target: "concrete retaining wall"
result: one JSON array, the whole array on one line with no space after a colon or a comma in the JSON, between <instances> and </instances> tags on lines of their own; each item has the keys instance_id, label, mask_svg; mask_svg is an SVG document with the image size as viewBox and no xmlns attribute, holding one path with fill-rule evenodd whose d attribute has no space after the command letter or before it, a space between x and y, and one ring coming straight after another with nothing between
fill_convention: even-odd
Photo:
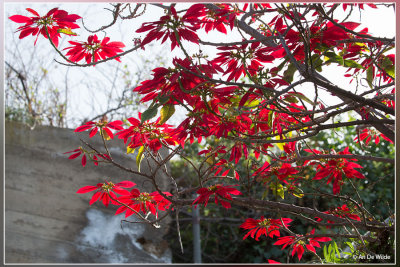
<instances>
[{"instance_id":1,"label":"concrete retaining wall","mask_svg":"<svg viewBox=\"0 0 400 267\"><path fill-rule=\"evenodd\" d=\"M157 230L148 225L133 223L123 223L123 229L120 225L124 216L114 216L115 207L106 208L98 202L89 207L89 203L92 194L75 194L78 189L86 185L93 185L106 179L115 182L130 180L138 184L139 189L153 191L151 184L140 177L135 177L117 168L106 166L96 166L88 161L86 167L81 166L80 159L68 160L68 155L62 154L81 145L79 137L89 140L87 132L78 136L70 129L62 129L51 127L38 127L32 130L21 124L6 122L5 127L5 263L106 263L110 262L127 263L159 263L171 261L170 251L166 242L162 237L168 229L166 224ZM123 153L120 140L111 140L111 149L114 153L114 159L131 168L136 169L135 156L129 157ZM101 147L100 139L91 138L90 141ZM169 189L169 184L166 180L163 184L164 190ZM165 180L161 175L157 178L161 181ZM128 220L134 220L132 215Z\"/></svg>"}]
</instances>

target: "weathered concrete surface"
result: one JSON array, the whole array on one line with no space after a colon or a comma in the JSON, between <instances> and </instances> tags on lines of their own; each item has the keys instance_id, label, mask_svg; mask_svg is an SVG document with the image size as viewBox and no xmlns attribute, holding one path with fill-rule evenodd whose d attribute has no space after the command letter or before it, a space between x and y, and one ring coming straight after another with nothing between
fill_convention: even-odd
<instances>
[{"instance_id":1,"label":"weathered concrete surface","mask_svg":"<svg viewBox=\"0 0 400 267\"><path fill-rule=\"evenodd\" d=\"M120 226L121 217L112 216L117 208L111 205L107 209L98 201L90 207L88 203L92 194L75 194L78 189L86 185L93 185L106 179L115 182L130 180L136 183L141 190L153 191L152 185L141 177L136 177L110 165L96 166L88 160L86 167L81 166L80 159L68 160L68 155L62 153L75 149L81 145L79 137L89 140L87 133L76 135L73 130L50 127L38 127L32 131L23 125L6 122L5 127L5 263L103 263L112 262L147 263L170 262L170 251L162 237L168 230L166 224L157 230L148 225L140 224L123 223L123 230ZM136 165L134 156L129 157L122 152L122 140L110 141L114 159L125 166L135 169ZM165 190L169 189L169 184L160 174L158 178ZM101 147L100 139L89 139L97 147ZM132 215L128 220L135 220ZM146 166L141 167L146 172Z\"/></svg>"}]
</instances>

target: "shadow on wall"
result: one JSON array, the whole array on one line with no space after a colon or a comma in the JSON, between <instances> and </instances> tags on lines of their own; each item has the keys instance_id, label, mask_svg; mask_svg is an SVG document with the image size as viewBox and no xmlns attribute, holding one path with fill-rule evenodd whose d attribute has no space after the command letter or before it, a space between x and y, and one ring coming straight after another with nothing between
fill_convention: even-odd
<instances>
[{"instance_id":1,"label":"shadow on wall","mask_svg":"<svg viewBox=\"0 0 400 267\"><path fill-rule=\"evenodd\" d=\"M123 215L114 216L115 210L111 205L107 210L99 201L89 207L90 194L75 194L77 190L86 185L93 185L106 179L115 183L125 180L130 180L138 184L141 190L153 190L149 184L118 169L101 166L96 167L89 161L84 169L78 160L68 160L68 155L62 154L80 146L79 137L88 140L87 135L78 136L70 129L62 129L51 127L38 127L32 131L21 124L6 122L5 127L5 263L171 263L171 253L166 241L161 238L167 233L169 220L157 230L148 225L137 223L122 223ZM127 156L120 146L122 142L111 141L111 147L117 161L130 168L135 169L134 155ZM100 140L89 140L100 148ZM165 181L162 189L167 191L170 185ZM128 220L134 220L132 215ZM162 177L157 177L162 181Z\"/></svg>"}]
</instances>

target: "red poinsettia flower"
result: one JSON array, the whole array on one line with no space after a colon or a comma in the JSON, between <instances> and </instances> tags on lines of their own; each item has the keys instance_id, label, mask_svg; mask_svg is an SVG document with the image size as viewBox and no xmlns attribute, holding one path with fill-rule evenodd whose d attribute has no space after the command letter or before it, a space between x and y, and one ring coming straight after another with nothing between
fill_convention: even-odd
<instances>
[{"instance_id":1,"label":"red poinsettia flower","mask_svg":"<svg viewBox=\"0 0 400 267\"><path fill-rule=\"evenodd\" d=\"M158 216L158 210L165 210L169 208L171 202L163 197L160 193L156 191L152 193L142 192L142 193L137 189L132 189L130 194L119 197L117 200L125 204L126 204L117 209L115 215L125 212L125 217L128 217L136 213L142 212L145 214L150 211L154 215ZM163 192L164 195L171 196L172 194L168 192Z\"/></svg>"},{"instance_id":2,"label":"red poinsettia flower","mask_svg":"<svg viewBox=\"0 0 400 267\"><path fill-rule=\"evenodd\" d=\"M114 200L118 198L115 193L122 195L130 195L129 191L122 188L130 188L136 185L136 184L130 181L123 181L115 184L106 181L105 183L99 183L95 186L85 186L79 189L76 193L82 194L90 192L99 189L92 197L89 203L91 205L98 200L102 200L104 205L108 206L110 202L115 205L119 205L120 204Z\"/></svg>"},{"instance_id":3,"label":"red poinsettia flower","mask_svg":"<svg viewBox=\"0 0 400 267\"><path fill-rule=\"evenodd\" d=\"M242 193L238 190L234 188L231 186L224 186L220 184L216 184L208 187L200 188L196 193L200 195L194 200L193 204L195 204L197 201L196 208L198 203L204 203L204 206L207 206L210 196L215 195L214 198L215 198L215 202L218 206L218 202L220 202L223 207L227 208L227 209L231 207L231 204L227 201L220 199L222 198L229 199L227 200L232 200L231 194L232 195L241 195Z\"/></svg>"},{"instance_id":4,"label":"red poinsettia flower","mask_svg":"<svg viewBox=\"0 0 400 267\"><path fill-rule=\"evenodd\" d=\"M323 213L327 214L331 214L337 217L344 218L346 217L352 219L352 220L361 221L360 217L356 214L355 215L354 210L349 209L346 204L345 204L340 207L337 207L331 210L323 212ZM316 221L322 221L322 219L317 217L316 216ZM330 223L334 223L334 221L327 220L329 221L326 222Z\"/></svg>"},{"instance_id":5,"label":"red poinsettia flower","mask_svg":"<svg viewBox=\"0 0 400 267\"><path fill-rule=\"evenodd\" d=\"M374 139L375 144L378 145L380 141L380 137L381 138L393 144L393 141L391 140L383 134L378 131L374 130L376 129L371 129L365 128L360 135L354 138L354 142L355 141L358 143L360 140L365 142L366 145L368 145L372 138L373 139Z\"/></svg>"},{"instance_id":6,"label":"red poinsettia flower","mask_svg":"<svg viewBox=\"0 0 400 267\"><path fill-rule=\"evenodd\" d=\"M58 46L58 39L60 36L60 31L64 29L70 30L71 29L80 28L76 23L75 25L76 20L80 19L81 17L77 15L73 14L69 14L65 11L57 8L52 9L44 16L40 16L34 9L27 8L26 10L34 15L33 17L28 17L20 15L14 15L8 18L17 23L25 23L25 25L19 27L17 30L21 32L19 38L22 39L29 35L36 36L35 45L40 34L44 36L47 40L46 27L48 32L51 39L55 46Z\"/></svg>"},{"instance_id":7,"label":"red poinsettia flower","mask_svg":"<svg viewBox=\"0 0 400 267\"><path fill-rule=\"evenodd\" d=\"M313 229L310 233L305 235L306 236L301 235L293 236L287 236L278 238L278 241L275 242L274 245L283 245L282 249L293 244L291 256L293 257L297 252L298 259L300 260L301 259L303 254L304 254L305 248L310 251L314 253L316 253L315 247L320 247L319 241L320 242L326 242L331 241L331 238L327 237L313 237L307 238L308 235L314 235L315 231L315 229Z\"/></svg>"},{"instance_id":8,"label":"red poinsettia flower","mask_svg":"<svg viewBox=\"0 0 400 267\"><path fill-rule=\"evenodd\" d=\"M78 157L83 154L81 163L83 167L85 167L87 160L85 153L81 147L78 148L74 150L63 153L65 154L74 153L70 155L68 159L74 159Z\"/></svg>"},{"instance_id":9,"label":"red poinsettia flower","mask_svg":"<svg viewBox=\"0 0 400 267\"><path fill-rule=\"evenodd\" d=\"M121 126L123 123L122 121L118 120L112 122L108 122L105 120L100 120L99 122L95 122L91 121L85 123L87 124L77 127L74 132L80 132L88 130L92 129L91 130L89 136L91 138L96 135L100 128L100 135L101 135L107 140L111 138L112 140L114 136L110 129L117 130L121 130L125 129Z\"/></svg>"},{"instance_id":10,"label":"red poinsettia flower","mask_svg":"<svg viewBox=\"0 0 400 267\"><path fill-rule=\"evenodd\" d=\"M245 222L239 227L245 229L250 230L243 238L243 240L250 236L256 240L257 241L258 241L260 236L264 234L265 236L273 238L275 236L279 237L280 235L279 229L283 226L282 223L283 220L283 222L286 227L289 227L289 223L293 220L289 218L282 218L282 220L278 219L274 219L264 218L262 215L261 218L256 220L256 219L249 218L245 220Z\"/></svg>"},{"instance_id":11,"label":"red poinsettia flower","mask_svg":"<svg viewBox=\"0 0 400 267\"><path fill-rule=\"evenodd\" d=\"M281 263L274 260L268 259L268 263L271 264L281 264Z\"/></svg>"},{"instance_id":12,"label":"red poinsettia flower","mask_svg":"<svg viewBox=\"0 0 400 267\"><path fill-rule=\"evenodd\" d=\"M359 164L352 162L358 160L354 159L348 159L342 158L336 159L337 158L328 160L323 164L320 162L315 163L318 164L317 169L318 170L313 180L319 180L328 177L327 184L329 184L333 179L333 193L339 195L342 184L344 183L343 178L343 174L350 178L354 178L365 179L364 175L363 175L354 168L363 168ZM343 151L337 153L333 151L335 154L342 155L351 155L347 146ZM304 150L311 153L322 154L322 152L315 149L306 149ZM308 164L309 161L305 161L304 165ZM313 165L314 163L310 163Z\"/></svg>"},{"instance_id":13,"label":"red poinsettia flower","mask_svg":"<svg viewBox=\"0 0 400 267\"><path fill-rule=\"evenodd\" d=\"M239 164L238 163L242 155L242 150L245 158L246 160L248 157L248 152L247 145L243 143L244 144L237 142L232 149L230 159L229 157L229 161L233 161L231 160L235 159L235 164Z\"/></svg>"},{"instance_id":14,"label":"red poinsettia flower","mask_svg":"<svg viewBox=\"0 0 400 267\"><path fill-rule=\"evenodd\" d=\"M230 26L231 30L233 29L235 18L242 12L235 8L234 8L229 4L215 4L220 8L216 9L211 9L207 8L204 4L195 4L188 9L183 17L184 19L194 25L198 25L205 29L207 34L210 30L216 30L222 33L227 34L227 30L225 24Z\"/></svg>"},{"instance_id":15,"label":"red poinsettia flower","mask_svg":"<svg viewBox=\"0 0 400 267\"><path fill-rule=\"evenodd\" d=\"M289 184L287 180L292 180L294 174L297 174L299 171L289 163L283 163L283 164L279 166L271 167L270 163L266 161L261 167L256 169L252 176L260 176L258 175L269 177L275 175L278 179L286 184ZM266 180L270 182L270 179Z\"/></svg>"},{"instance_id":16,"label":"red poinsettia flower","mask_svg":"<svg viewBox=\"0 0 400 267\"><path fill-rule=\"evenodd\" d=\"M226 65L227 67L223 74L230 74L226 80L238 80L242 75L246 75L246 70L252 76L265 67L262 63L271 63L276 58L266 53L269 53L270 49L266 47L260 46L260 42L255 42L251 44L245 44L238 46L231 46L219 47L216 49L224 51L219 53L218 52L218 57L214 58L212 62L221 66Z\"/></svg>"},{"instance_id":17,"label":"red poinsettia flower","mask_svg":"<svg viewBox=\"0 0 400 267\"><path fill-rule=\"evenodd\" d=\"M87 160L86 154L85 150L81 147L77 148L77 149L63 153L65 154L74 153L69 156L69 159L74 159L80 156L80 155L84 155L82 157L81 163L83 167L85 167ZM100 158L107 161L108 160L110 160L110 157L106 154L100 154L98 153L96 154L89 154L89 157L92 155L92 157L93 163L97 166L98 166L99 158Z\"/></svg>"},{"instance_id":18,"label":"red poinsettia flower","mask_svg":"<svg viewBox=\"0 0 400 267\"><path fill-rule=\"evenodd\" d=\"M149 31L145 38L141 42L142 48L147 44L155 40L159 40L163 37L162 42L163 44L169 38L171 42L171 52L176 46L180 46L177 40L176 32L180 38L198 44L199 38L195 32L199 27L194 25L186 25L187 21L185 17L182 18L178 17L177 13L174 7L170 5L170 12L166 15L161 17L159 21L142 23L142 26L135 32L140 33Z\"/></svg>"},{"instance_id":19,"label":"red poinsettia flower","mask_svg":"<svg viewBox=\"0 0 400 267\"><path fill-rule=\"evenodd\" d=\"M96 35L89 35L87 42L68 41L73 46L65 48L64 50L69 50L66 55L69 59L74 62L78 62L84 58L88 64L92 62L96 62L99 60L103 60L107 58L116 56L118 53L123 52L122 48L126 46L121 42L109 42L111 38L107 37L100 41ZM114 59L120 62L119 56Z\"/></svg>"},{"instance_id":20,"label":"red poinsettia flower","mask_svg":"<svg viewBox=\"0 0 400 267\"><path fill-rule=\"evenodd\" d=\"M124 139L125 144L129 139L131 140L127 147L132 148L132 149L146 145L154 152L157 152L161 148L163 143L167 145L175 145L176 143L175 135L173 131L168 124L159 124L160 118L159 118L154 122L146 121L142 123L136 118L131 117L127 119L132 125L127 129L120 131L116 134L120 139ZM141 113L139 113L139 119L141 119Z\"/></svg>"}]
</instances>

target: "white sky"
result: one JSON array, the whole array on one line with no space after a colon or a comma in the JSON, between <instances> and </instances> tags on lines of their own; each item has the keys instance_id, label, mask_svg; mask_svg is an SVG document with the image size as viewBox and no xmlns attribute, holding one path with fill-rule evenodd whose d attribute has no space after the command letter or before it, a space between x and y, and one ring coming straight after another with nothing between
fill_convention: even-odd
<instances>
[{"instance_id":1,"label":"white sky","mask_svg":"<svg viewBox=\"0 0 400 267\"><path fill-rule=\"evenodd\" d=\"M116 70L122 66L120 63L114 62L88 68L81 68L73 67L68 70L69 82L69 93L70 99L68 109L68 116L77 118L77 120L69 122L68 127L75 127L77 122L85 117L89 118L93 112L101 113L105 110L104 105L108 96L100 93L99 88L88 88L87 84L93 82L94 87L101 86L105 90L118 90L111 87L109 79ZM111 13L103 9L111 7L105 3L64 3L60 4L34 3L5 3L5 39L16 38L20 33L13 33L19 25L6 18L12 15L19 14L28 16L28 12L23 9L29 7L36 10L40 15L44 15L50 9L56 7L81 16L85 18L85 26L91 29L96 29L103 25L111 22ZM368 27L370 33L375 36L392 38L395 34L395 14L393 8L380 7L379 9L373 9L366 6L361 14L356 9L348 20L363 23L357 30ZM157 20L164 13L160 8L148 6L145 15L133 20L126 20L107 30L107 35L113 41L121 41L126 45L125 50L130 49L133 45L133 39L141 36L134 31L144 22ZM158 53L164 55L170 59L175 56L184 57L177 47L172 54L169 50L170 45L168 41L162 47L159 41L153 50L148 48L144 51L139 51L139 55L134 52L122 58L122 64L128 64L134 73L134 62L142 63L136 60L141 56L150 60ZM205 34L198 34L202 40L218 42L241 41L241 36L227 33L228 35L217 33L207 35ZM343 79L343 75L338 72L338 68L330 67L331 70L324 71L324 76L333 82L344 88L348 87L349 80ZM40 38L37 45L42 50L37 53L48 58L49 62L56 58L60 59L51 49L50 44L44 38ZM62 89L64 78L67 68L59 65L52 75L59 78ZM67 40L86 40L89 33L78 29L78 38L63 37ZM33 47L34 38L30 36L20 40L23 47ZM184 117L183 112L177 112L169 122L176 123ZM185 42L191 54L198 51L198 46ZM92 99L96 99L96 105L95 110L91 110ZM212 54L212 50L202 47L203 52ZM335 14L341 17L342 10L340 6ZM6 52L4 60L12 60ZM65 47L69 44L64 41L59 47ZM99 39L104 37L103 33L98 33ZM110 73L110 77L105 77L104 73ZM6 51L9 43L5 42ZM333 96L327 99L334 100ZM391 53L395 53L394 49Z\"/></svg>"}]
</instances>

